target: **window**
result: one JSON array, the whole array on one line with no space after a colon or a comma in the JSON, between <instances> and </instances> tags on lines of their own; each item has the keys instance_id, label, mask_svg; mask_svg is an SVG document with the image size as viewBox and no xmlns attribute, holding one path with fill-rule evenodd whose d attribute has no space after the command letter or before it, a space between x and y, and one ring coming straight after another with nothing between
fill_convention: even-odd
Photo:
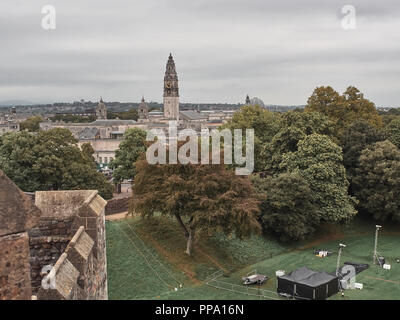
<instances>
[{"instance_id":1,"label":"window","mask_svg":"<svg viewBox=\"0 0 400 320\"><path fill-rule=\"evenodd\" d=\"M99 163L102 163L102 157L99 157Z\"/></svg>"}]
</instances>

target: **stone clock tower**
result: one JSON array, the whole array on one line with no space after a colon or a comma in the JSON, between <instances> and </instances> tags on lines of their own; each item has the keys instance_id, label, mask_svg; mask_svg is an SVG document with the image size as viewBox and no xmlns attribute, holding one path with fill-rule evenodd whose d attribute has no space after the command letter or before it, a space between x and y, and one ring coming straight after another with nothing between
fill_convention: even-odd
<instances>
[{"instance_id":1,"label":"stone clock tower","mask_svg":"<svg viewBox=\"0 0 400 320\"><path fill-rule=\"evenodd\" d=\"M170 119L174 119L179 120L179 96L178 79L174 61L172 55L170 54L167 64L164 79L164 92L163 97L164 117Z\"/></svg>"}]
</instances>

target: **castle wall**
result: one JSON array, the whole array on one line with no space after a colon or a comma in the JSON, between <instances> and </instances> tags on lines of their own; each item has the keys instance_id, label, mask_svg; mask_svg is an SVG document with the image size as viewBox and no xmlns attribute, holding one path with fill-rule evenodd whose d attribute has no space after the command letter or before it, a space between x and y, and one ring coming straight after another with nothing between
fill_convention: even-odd
<instances>
[{"instance_id":1,"label":"castle wall","mask_svg":"<svg viewBox=\"0 0 400 320\"><path fill-rule=\"evenodd\" d=\"M64 253L59 258L52 269L51 280L47 283L54 285L47 288L41 287L38 292L38 300L44 300L60 299L63 300L103 300L108 298L106 282L104 284L104 275L98 260L93 256L96 250L93 239L86 233L82 225L74 235L68 245ZM101 254L98 254L101 260Z\"/></svg>"},{"instance_id":2,"label":"castle wall","mask_svg":"<svg viewBox=\"0 0 400 320\"><path fill-rule=\"evenodd\" d=\"M105 215L109 215L113 214L120 213L128 211L129 207L130 199L131 201L131 196L123 198L120 198L108 200L105 210Z\"/></svg>"},{"instance_id":3,"label":"castle wall","mask_svg":"<svg viewBox=\"0 0 400 320\"><path fill-rule=\"evenodd\" d=\"M33 294L40 299L108 299L105 230L105 211L106 201L99 196L97 191L91 190L63 191L42 191L26 195L0 170L0 299L31 299ZM44 277L48 277L48 271L56 276L57 285L46 289L47 283L42 281ZM42 268L48 266L46 271Z\"/></svg>"},{"instance_id":4,"label":"castle wall","mask_svg":"<svg viewBox=\"0 0 400 320\"><path fill-rule=\"evenodd\" d=\"M37 227L30 230L29 235L30 254L32 290L33 294L36 294L41 285L42 278L41 271L44 266L49 265L54 265L66 248L71 238L72 226L73 218L69 217L42 217L38 223Z\"/></svg>"},{"instance_id":5,"label":"castle wall","mask_svg":"<svg viewBox=\"0 0 400 320\"><path fill-rule=\"evenodd\" d=\"M86 235L93 241L93 248L91 251L91 257L86 257L84 269L76 260L68 258L79 271L79 283L83 293L78 288L74 296L78 296L82 299L108 299L107 284L107 273L105 231L105 211L106 201L99 196L96 191L54 191L52 192L37 192L35 197L36 205L42 210L43 214L38 227L30 233L34 239L32 244L39 247L33 249L33 255L38 258L38 253L43 246L52 253L37 261L41 268L49 262L55 263L61 256L63 252L66 254L71 247L68 243L76 241L73 238L83 227ZM38 280L41 278L34 278Z\"/></svg>"},{"instance_id":6,"label":"castle wall","mask_svg":"<svg viewBox=\"0 0 400 320\"><path fill-rule=\"evenodd\" d=\"M31 299L32 292L31 291L30 269L29 256L29 241L27 232L15 234L0 237L0 300L23 299Z\"/></svg>"}]
</instances>

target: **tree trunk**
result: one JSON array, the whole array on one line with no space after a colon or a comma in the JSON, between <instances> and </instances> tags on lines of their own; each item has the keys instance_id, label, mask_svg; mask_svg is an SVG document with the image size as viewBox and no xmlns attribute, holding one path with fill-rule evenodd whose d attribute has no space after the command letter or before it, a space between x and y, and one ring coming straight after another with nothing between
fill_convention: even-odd
<instances>
[{"instance_id":1,"label":"tree trunk","mask_svg":"<svg viewBox=\"0 0 400 320\"><path fill-rule=\"evenodd\" d=\"M181 218L179 214L175 214L175 216L179 224L182 228L184 232L185 238L188 239L189 237L189 233Z\"/></svg>"},{"instance_id":2,"label":"tree trunk","mask_svg":"<svg viewBox=\"0 0 400 320\"><path fill-rule=\"evenodd\" d=\"M193 217L191 217L188 223L189 227L189 232L188 229L183 222L179 214L175 214L175 216L179 224L183 230L184 232L185 237L187 241L187 245L186 254L191 255L193 244L194 239L195 231L194 227L191 227L191 224L193 220Z\"/></svg>"},{"instance_id":3,"label":"tree trunk","mask_svg":"<svg viewBox=\"0 0 400 320\"><path fill-rule=\"evenodd\" d=\"M190 228L189 237L187 239L187 245L186 254L191 255L193 243L194 237L195 232L193 228Z\"/></svg>"}]
</instances>

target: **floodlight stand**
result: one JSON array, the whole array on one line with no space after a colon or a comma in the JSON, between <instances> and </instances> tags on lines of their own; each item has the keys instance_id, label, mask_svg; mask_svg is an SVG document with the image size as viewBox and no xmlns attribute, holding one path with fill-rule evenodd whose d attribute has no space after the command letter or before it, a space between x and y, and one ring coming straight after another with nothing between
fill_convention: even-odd
<instances>
[{"instance_id":1,"label":"floodlight stand","mask_svg":"<svg viewBox=\"0 0 400 320\"><path fill-rule=\"evenodd\" d=\"M336 271L336 275L337 277L339 273L340 257L341 259L342 248L346 247L344 246L346 245L340 244L339 247L338 255L337 264Z\"/></svg>"},{"instance_id":2,"label":"floodlight stand","mask_svg":"<svg viewBox=\"0 0 400 320\"><path fill-rule=\"evenodd\" d=\"M378 242L378 236L379 230L381 227L380 225L376 225L375 238L374 249L373 258L373 262L375 265L377 261L379 263L377 248Z\"/></svg>"}]
</instances>

